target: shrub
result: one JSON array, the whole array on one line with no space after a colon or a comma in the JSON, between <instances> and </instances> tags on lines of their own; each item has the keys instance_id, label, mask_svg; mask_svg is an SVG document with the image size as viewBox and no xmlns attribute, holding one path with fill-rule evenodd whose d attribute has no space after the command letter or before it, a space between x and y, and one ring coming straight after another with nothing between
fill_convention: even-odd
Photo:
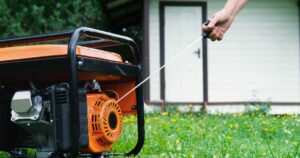
<instances>
[{"instance_id":1,"label":"shrub","mask_svg":"<svg viewBox=\"0 0 300 158\"><path fill-rule=\"evenodd\" d=\"M256 115L256 116L261 114L265 115L268 114L271 109L271 104L267 103L252 103L248 105L246 105L246 109L244 113L250 115Z\"/></svg>"},{"instance_id":2,"label":"shrub","mask_svg":"<svg viewBox=\"0 0 300 158\"><path fill-rule=\"evenodd\" d=\"M0 38L6 38L12 36L16 36L47 33L50 32L54 32L73 29L77 27L84 26L92 27L96 28L107 29L107 25L105 25L106 19L102 12L100 1L94 0L87 0L89 1L81 0L52 0L50 1L46 0L40 1L42 0L0 0L0 27L1 33Z\"/></svg>"}]
</instances>

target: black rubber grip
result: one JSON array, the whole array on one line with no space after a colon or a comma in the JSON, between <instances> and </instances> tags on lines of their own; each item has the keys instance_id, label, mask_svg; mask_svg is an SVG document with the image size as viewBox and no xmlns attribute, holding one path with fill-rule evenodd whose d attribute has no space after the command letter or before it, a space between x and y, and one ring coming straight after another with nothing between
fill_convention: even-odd
<instances>
[{"instance_id":1,"label":"black rubber grip","mask_svg":"<svg viewBox=\"0 0 300 158\"><path fill-rule=\"evenodd\" d=\"M211 32L212 31L207 32L203 31L202 34L203 38L208 38ZM210 22L210 20L206 20L203 22L204 23L202 24L207 26Z\"/></svg>"}]
</instances>

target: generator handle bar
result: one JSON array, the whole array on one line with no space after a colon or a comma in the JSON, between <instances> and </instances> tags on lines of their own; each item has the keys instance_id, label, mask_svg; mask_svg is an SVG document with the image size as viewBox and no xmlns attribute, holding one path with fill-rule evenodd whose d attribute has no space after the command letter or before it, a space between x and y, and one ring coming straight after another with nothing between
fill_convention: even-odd
<instances>
[{"instance_id":1,"label":"generator handle bar","mask_svg":"<svg viewBox=\"0 0 300 158\"><path fill-rule=\"evenodd\" d=\"M99 40L93 40L86 42L87 41L81 42L79 42L78 45L83 45L90 46L92 47L96 45L96 46L103 45L103 47L109 47L119 45L124 45L124 44L130 47L131 51L131 55L133 58L133 62L138 65L141 64L141 57L134 41L130 38L112 33L98 30L86 27L81 27L77 29L69 31L54 33L35 35L27 36L23 36L5 39L1 39L0 42L0 47L6 47L18 45L22 45L36 43L55 41L67 40L71 38L73 35L79 31L82 32L83 30L83 34L87 37L98 39Z\"/></svg>"},{"instance_id":2,"label":"generator handle bar","mask_svg":"<svg viewBox=\"0 0 300 158\"><path fill-rule=\"evenodd\" d=\"M134 60L135 64L140 65L141 63L141 55L136 43L130 38L128 37L112 33L94 29L86 27L80 27L74 31L73 35L78 34L92 38L102 40L106 40L110 41L114 43L118 43L120 45L127 45L131 50L132 56ZM70 40L71 42L71 39Z\"/></svg>"},{"instance_id":3,"label":"generator handle bar","mask_svg":"<svg viewBox=\"0 0 300 158\"><path fill-rule=\"evenodd\" d=\"M78 154L80 147L78 146L78 142L81 138L79 133L80 129L80 121L78 117L80 112L79 109L79 101L78 97L79 95L78 90L78 86L77 69L80 63L77 61L76 52L76 48L78 44L79 39L83 36L91 37L92 38L108 40L125 44L131 49L132 54L135 59L138 68L136 85L140 83L142 79L141 65L142 65L141 61L141 56L138 48L135 42L131 39L127 37L114 34L90 28L84 27L80 27L73 32L68 44L68 51L69 73L69 85L70 111L70 118L72 123L71 126L72 131L71 135L72 151L72 155L76 156ZM144 125L144 112L143 95L143 91L141 86L137 90L137 114L138 136L138 140L136 146L128 153L125 155L135 155L139 153L144 143L145 132Z\"/></svg>"},{"instance_id":4,"label":"generator handle bar","mask_svg":"<svg viewBox=\"0 0 300 158\"><path fill-rule=\"evenodd\" d=\"M0 47L5 47L19 45L27 44L44 42L51 41L56 41L69 39L72 34L75 31L66 31L62 32L54 33L35 35L27 36L23 36L11 38L3 39L0 40Z\"/></svg>"}]
</instances>

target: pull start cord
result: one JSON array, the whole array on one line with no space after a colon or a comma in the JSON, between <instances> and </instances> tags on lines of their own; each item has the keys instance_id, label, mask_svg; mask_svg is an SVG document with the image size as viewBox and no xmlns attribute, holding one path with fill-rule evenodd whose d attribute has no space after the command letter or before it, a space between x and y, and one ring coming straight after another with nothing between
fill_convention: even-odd
<instances>
[{"instance_id":1,"label":"pull start cord","mask_svg":"<svg viewBox=\"0 0 300 158\"><path fill-rule=\"evenodd\" d=\"M182 55L187 52L189 52L186 50L188 50L201 41L202 41L203 37L200 37L190 44L183 49L169 60L162 66L158 69L156 70L150 75L137 85L117 100L117 104L119 102L127 96L132 92L142 85L147 81L154 75L161 71L162 69L166 67L170 64L178 57Z\"/></svg>"}]
</instances>

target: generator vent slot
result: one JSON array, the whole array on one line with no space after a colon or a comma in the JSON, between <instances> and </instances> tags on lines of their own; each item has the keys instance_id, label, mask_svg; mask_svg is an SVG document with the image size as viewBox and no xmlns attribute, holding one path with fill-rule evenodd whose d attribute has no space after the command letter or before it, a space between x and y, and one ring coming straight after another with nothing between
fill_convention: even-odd
<instances>
[{"instance_id":1,"label":"generator vent slot","mask_svg":"<svg viewBox=\"0 0 300 158\"><path fill-rule=\"evenodd\" d=\"M65 91L58 91L60 92L56 92L55 95L55 103L58 104L63 104L67 103L67 92Z\"/></svg>"}]
</instances>

